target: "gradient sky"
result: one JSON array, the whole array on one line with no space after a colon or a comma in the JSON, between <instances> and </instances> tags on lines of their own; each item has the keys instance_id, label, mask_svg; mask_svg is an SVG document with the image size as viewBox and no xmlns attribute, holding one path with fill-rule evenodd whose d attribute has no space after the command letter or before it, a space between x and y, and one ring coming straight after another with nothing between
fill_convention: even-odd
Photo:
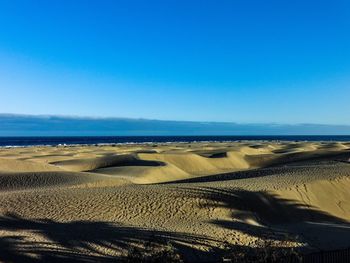
<instances>
[{"instance_id":1,"label":"gradient sky","mask_svg":"<svg viewBox=\"0 0 350 263\"><path fill-rule=\"evenodd\" d=\"M244 123L305 123L350 124L350 1L303 1L249 1L182 1L178 0L156 1L89 1L85 0L65 1L5 1L0 1L0 112L7 113L74 115L85 116L145 118L173 120L228 121Z\"/></svg>"}]
</instances>

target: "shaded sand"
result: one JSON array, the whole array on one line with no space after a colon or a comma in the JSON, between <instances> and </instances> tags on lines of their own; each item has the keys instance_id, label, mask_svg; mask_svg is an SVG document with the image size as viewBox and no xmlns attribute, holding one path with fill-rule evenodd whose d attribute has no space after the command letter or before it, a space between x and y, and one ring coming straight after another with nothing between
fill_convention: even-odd
<instances>
[{"instance_id":1,"label":"shaded sand","mask_svg":"<svg viewBox=\"0 0 350 263\"><path fill-rule=\"evenodd\" d=\"M88 262L113 261L117 258L122 259L132 247L141 247L151 244L160 247L170 244L189 262L217 262L225 255L227 246L252 246L256 240L267 238L299 247L306 251L350 247L350 162L350 143L332 142L257 142L232 143L189 143L138 145L53 147L39 147L0 149L0 261L24 262L29 261L84 261Z\"/></svg>"}]
</instances>

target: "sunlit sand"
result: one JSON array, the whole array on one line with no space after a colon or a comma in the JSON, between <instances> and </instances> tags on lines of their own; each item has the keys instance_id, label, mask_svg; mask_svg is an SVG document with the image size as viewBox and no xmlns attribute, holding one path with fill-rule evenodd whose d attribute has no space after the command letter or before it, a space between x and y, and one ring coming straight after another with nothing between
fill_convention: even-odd
<instances>
[{"instance_id":1,"label":"sunlit sand","mask_svg":"<svg viewBox=\"0 0 350 263\"><path fill-rule=\"evenodd\" d=\"M131 247L142 247L148 242L153 242L155 246L171 245L185 259L191 261L219 260L224 254L226 246L251 246L256 240L266 238L286 242L289 246L302 247L306 250L333 249L348 247L350 243L350 162L350 143L334 142L256 142L217 143L189 143L56 147L0 148L0 260L26 260L34 258L57 258L90 261L102 261L124 256Z\"/></svg>"}]
</instances>

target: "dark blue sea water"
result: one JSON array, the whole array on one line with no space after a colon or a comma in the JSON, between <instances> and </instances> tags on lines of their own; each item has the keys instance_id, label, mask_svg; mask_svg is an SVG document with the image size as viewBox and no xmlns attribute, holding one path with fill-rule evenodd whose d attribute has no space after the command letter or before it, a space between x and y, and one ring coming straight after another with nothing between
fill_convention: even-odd
<instances>
[{"instance_id":1,"label":"dark blue sea water","mask_svg":"<svg viewBox=\"0 0 350 263\"><path fill-rule=\"evenodd\" d=\"M51 146L61 145L108 144L139 143L155 143L188 142L218 142L241 141L250 140L254 141L258 140L269 141L350 141L350 136L83 136L74 136L70 137L0 137L0 147L9 146L24 146L47 145L53 145Z\"/></svg>"}]
</instances>

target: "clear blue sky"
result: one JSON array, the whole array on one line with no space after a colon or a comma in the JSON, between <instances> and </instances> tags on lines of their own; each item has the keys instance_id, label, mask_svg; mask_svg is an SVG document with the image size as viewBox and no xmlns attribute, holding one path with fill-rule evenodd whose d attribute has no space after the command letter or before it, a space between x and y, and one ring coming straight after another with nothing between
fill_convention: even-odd
<instances>
[{"instance_id":1,"label":"clear blue sky","mask_svg":"<svg viewBox=\"0 0 350 263\"><path fill-rule=\"evenodd\" d=\"M121 1L62 1L5 1L0 1L0 112L8 113L77 115L82 116L121 117L181 120L252 122L350 124L350 0L316 1L259 1L213 1L135 1L131 0Z\"/></svg>"}]
</instances>

